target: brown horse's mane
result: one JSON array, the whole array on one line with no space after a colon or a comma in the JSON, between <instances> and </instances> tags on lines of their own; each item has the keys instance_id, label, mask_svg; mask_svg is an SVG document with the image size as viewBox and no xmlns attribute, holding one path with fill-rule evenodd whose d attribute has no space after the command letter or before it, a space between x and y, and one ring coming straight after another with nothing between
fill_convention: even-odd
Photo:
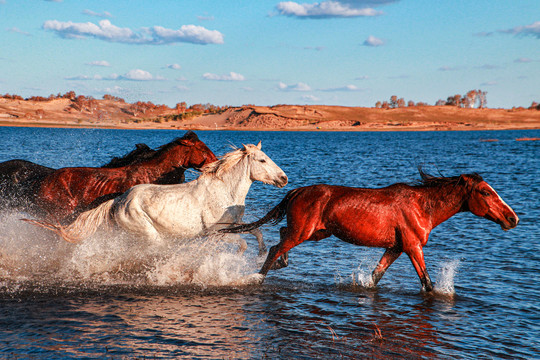
<instances>
[{"instance_id":1,"label":"brown horse's mane","mask_svg":"<svg viewBox=\"0 0 540 360\"><path fill-rule=\"evenodd\" d=\"M121 157L115 157L108 163L102 166L104 168L116 168L125 166L138 164L142 162L150 160L169 150L171 148L180 144L182 139L183 140L199 141L198 136L193 131L189 131L182 137L176 138L169 143L161 146L154 150L144 143L136 144L136 149Z\"/></svg>"},{"instance_id":2,"label":"brown horse's mane","mask_svg":"<svg viewBox=\"0 0 540 360\"><path fill-rule=\"evenodd\" d=\"M419 172L422 179L415 183L414 182L413 186L420 187L438 187L449 184L459 185L462 180L462 175L459 176L447 177L441 175L437 176L432 175L425 172L419 166ZM475 183L483 181L483 178L477 173L473 173L469 174L463 174L473 179Z\"/></svg>"}]
</instances>

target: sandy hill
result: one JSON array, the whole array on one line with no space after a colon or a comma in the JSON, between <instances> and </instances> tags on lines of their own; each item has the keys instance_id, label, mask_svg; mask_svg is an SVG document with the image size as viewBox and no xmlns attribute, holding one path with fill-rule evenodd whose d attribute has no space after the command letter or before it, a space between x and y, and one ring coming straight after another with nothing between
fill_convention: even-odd
<instances>
[{"instance_id":1,"label":"sandy hill","mask_svg":"<svg viewBox=\"0 0 540 360\"><path fill-rule=\"evenodd\" d=\"M122 101L112 100L97 100L81 105L70 99L57 99L46 101L17 100L0 98L0 125L8 126L85 127L185 129L260 130L333 130L356 131L389 130L476 130L515 129L540 129L540 111L523 109L467 109L450 106L425 106L390 109L314 105L306 106L292 105L231 107L221 113L205 114L192 117L184 116L176 110L165 107L146 109Z\"/></svg>"}]
</instances>

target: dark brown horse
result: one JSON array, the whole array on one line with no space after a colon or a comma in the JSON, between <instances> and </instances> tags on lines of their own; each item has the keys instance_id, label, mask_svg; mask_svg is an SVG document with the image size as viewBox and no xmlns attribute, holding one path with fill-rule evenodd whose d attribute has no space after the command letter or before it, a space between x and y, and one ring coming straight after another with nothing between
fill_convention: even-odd
<instances>
[{"instance_id":1,"label":"dark brown horse","mask_svg":"<svg viewBox=\"0 0 540 360\"><path fill-rule=\"evenodd\" d=\"M127 165L114 168L101 168L83 167L65 168L59 169L47 175L38 181L32 181L27 191L33 194L32 207L28 210L34 215L51 219L61 223L71 220L73 216L114 197L126 191L134 185L146 183L163 184L169 184L183 182L185 168L199 168L218 159L203 142L199 140L196 134L190 131L183 136L161 147L149 158Z\"/></svg>"},{"instance_id":2,"label":"dark brown horse","mask_svg":"<svg viewBox=\"0 0 540 360\"><path fill-rule=\"evenodd\" d=\"M33 188L32 184L37 184L46 176L56 171L57 169L37 164L26 160L18 159L14 159L0 163L0 210L11 210L24 211L33 197L33 193L29 193L28 189ZM137 144L135 149L122 157L115 157L108 163L102 166L104 168L112 168L135 164L150 158L157 152L146 145L146 144Z\"/></svg>"},{"instance_id":3,"label":"dark brown horse","mask_svg":"<svg viewBox=\"0 0 540 360\"><path fill-rule=\"evenodd\" d=\"M280 242L271 248L267 258L260 272L263 280L276 261L294 247L307 240L317 241L333 235L342 240L357 245L386 248L386 251L372 274L372 280L374 287L388 268L402 253L406 253L412 261L425 291L431 291L433 287L424 262L423 248L426 244L431 230L457 213L467 211L497 223L505 230L513 229L519 222L518 216L478 174L465 174L455 177L436 177L428 175L420 170L422 181L416 185L396 184L380 189L353 188L341 186L319 185L298 188L290 191L280 203L261 219L255 222L222 230L222 232L242 232L249 231L271 221L277 223L287 216L287 226L280 229Z\"/></svg>"}]
</instances>

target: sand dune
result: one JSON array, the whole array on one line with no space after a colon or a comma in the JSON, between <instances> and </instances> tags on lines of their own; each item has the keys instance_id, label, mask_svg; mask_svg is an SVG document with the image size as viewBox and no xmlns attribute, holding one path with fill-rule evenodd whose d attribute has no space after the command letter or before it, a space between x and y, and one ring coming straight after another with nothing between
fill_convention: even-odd
<instances>
[{"instance_id":1,"label":"sand dune","mask_svg":"<svg viewBox=\"0 0 540 360\"><path fill-rule=\"evenodd\" d=\"M112 100L99 100L93 109L75 109L70 99L57 99L49 101L30 101L6 99L0 98L0 126L74 127L87 127L151 129L248 130L286 130L309 131L321 130L344 131L363 131L402 130L407 131L430 130L488 130L511 129L540 129L540 111L523 109L512 110L504 109L467 109L448 106L426 106L391 109L315 105L305 106L298 105L258 106L246 106L230 108L219 114L205 114L185 120L179 120L177 111L173 109L160 109L134 114L131 104Z\"/></svg>"}]
</instances>

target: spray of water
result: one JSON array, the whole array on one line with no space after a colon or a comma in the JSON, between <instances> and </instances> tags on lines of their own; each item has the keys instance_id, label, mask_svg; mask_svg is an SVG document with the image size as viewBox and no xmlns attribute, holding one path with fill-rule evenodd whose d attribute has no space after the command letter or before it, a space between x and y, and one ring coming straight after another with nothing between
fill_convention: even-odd
<instances>
[{"instance_id":1,"label":"spray of water","mask_svg":"<svg viewBox=\"0 0 540 360\"><path fill-rule=\"evenodd\" d=\"M60 283L71 284L80 284L87 287L94 285L165 286L183 285L214 286L224 286L248 284L259 281L257 277L251 275L257 270L257 257L249 251L244 254L238 254L238 246L227 242L223 235L204 237L187 241L170 241L159 248L124 233L99 232L90 238L78 244L67 243L48 231L19 220L28 215L18 214L1 214L0 219L0 285L8 283L16 287L18 283L38 283L43 287Z\"/></svg>"},{"instance_id":2,"label":"spray of water","mask_svg":"<svg viewBox=\"0 0 540 360\"><path fill-rule=\"evenodd\" d=\"M460 262L456 259L443 264L442 268L441 268L435 283L435 288L434 290L437 294L442 295L451 296L455 295L454 283L454 279L458 269Z\"/></svg>"}]
</instances>

